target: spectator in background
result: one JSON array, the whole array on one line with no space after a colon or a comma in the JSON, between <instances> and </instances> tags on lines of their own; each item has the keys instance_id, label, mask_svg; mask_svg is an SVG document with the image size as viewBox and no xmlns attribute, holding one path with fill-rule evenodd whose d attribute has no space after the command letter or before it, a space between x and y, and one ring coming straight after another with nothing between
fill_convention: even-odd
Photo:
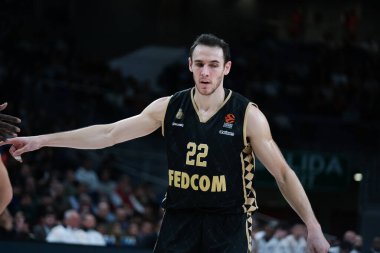
<instances>
[{"instance_id":1,"label":"spectator in background","mask_svg":"<svg viewBox=\"0 0 380 253\"><path fill-rule=\"evenodd\" d=\"M353 250L355 242L356 242L357 235L354 231L350 230L347 230L344 234L342 240L338 246L332 247L331 246L330 253L335 253L350 252Z\"/></svg>"},{"instance_id":2,"label":"spectator in background","mask_svg":"<svg viewBox=\"0 0 380 253\"><path fill-rule=\"evenodd\" d=\"M128 218L132 216L133 214L133 212L128 206L124 205L126 206L117 207L115 211L115 216L116 222L117 222L121 225L122 229L127 229L129 224Z\"/></svg>"},{"instance_id":3,"label":"spectator in background","mask_svg":"<svg viewBox=\"0 0 380 253\"><path fill-rule=\"evenodd\" d=\"M82 193L79 197L79 209L77 209L78 212L82 214L87 213L91 213L93 208L92 204L92 200L90 196L88 194Z\"/></svg>"},{"instance_id":4,"label":"spectator in background","mask_svg":"<svg viewBox=\"0 0 380 253\"><path fill-rule=\"evenodd\" d=\"M100 201L97 206L96 215L96 217L99 223L110 223L115 221L115 215L111 212L109 203L106 201Z\"/></svg>"},{"instance_id":5,"label":"spectator in background","mask_svg":"<svg viewBox=\"0 0 380 253\"><path fill-rule=\"evenodd\" d=\"M107 245L111 245L120 246L122 245L122 238L124 235L124 231L121 226L120 223L116 222L114 223L112 223L109 229L109 233L108 234L104 236L106 241L107 243ZM106 225L104 222L103 225ZM104 235L104 233L102 234Z\"/></svg>"},{"instance_id":6,"label":"spectator in background","mask_svg":"<svg viewBox=\"0 0 380 253\"><path fill-rule=\"evenodd\" d=\"M86 234L86 237L85 244L89 245L100 246L104 246L107 244L106 243L101 233L99 233L96 229L95 231L96 224L96 220L93 214L88 213L83 215L82 222L82 227Z\"/></svg>"},{"instance_id":7,"label":"spectator in background","mask_svg":"<svg viewBox=\"0 0 380 253\"><path fill-rule=\"evenodd\" d=\"M133 206L130 200L129 196L130 196L132 191L132 187L129 176L127 175L123 175L118 179L116 189L115 188L116 195L120 198L115 198L115 201L113 198L113 204L118 206L122 204L123 203L127 205L132 209L133 209Z\"/></svg>"},{"instance_id":8,"label":"spectator in background","mask_svg":"<svg viewBox=\"0 0 380 253\"><path fill-rule=\"evenodd\" d=\"M80 244L83 240L79 237L85 233L80 228L80 217L77 211L70 209L72 210L67 210L64 214L64 225L58 225L53 228L47 236L46 240L48 241L46 242L57 243Z\"/></svg>"},{"instance_id":9,"label":"spectator in background","mask_svg":"<svg viewBox=\"0 0 380 253\"><path fill-rule=\"evenodd\" d=\"M29 227L29 224L23 212L22 211L18 211L14 216L14 225L15 235L14 239L19 240L27 240L32 238L31 235Z\"/></svg>"},{"instance_id":10,"label":"spectator in background","mask_svg":"<svg viewBox=\"0 0 380 253\"><path fill-rule=\"evenodd\" d=\"M360 253L362 249L362 242L363 244L362 236L358 235L357 234L354 245L353 246L353 251L352 249L351 253Z\"/></svg>"},{"instance_id":11,"label":"spectator in background","mask_svg":"<svg viewBox=\"0 0 380 253\"><path fill-rule=\"evenodd\" d=\"M306 251L306 246L307 248L306 241L307 231L305 225L301 224L295 224L291 229L291 234L286 237L280 242L277 250L276 253L305 253Z\"/></svg>"},{"instance_id":12,"label":"spectator in background","mask_svg":"<svg viewBox=\"0 0 380 253\"><path fill-rule=\"evenodd\" d=\"M0 215L0 238L6 240L10 240L15 238L15 235L13 222L13 218L9 211L6 208Z\"/></svg>"},{"instance_id":13,"label":"spectator in background","mask_svg":"<svg viewBox=\"0 0 380 253\"><path fill-rule=\"evenodd\" d=\"M126 246L137 246L137 238L140 233L140 227L137 221L131 221L129 224L129 225L125 234L121 238L121 245Z\"/></svg>"},{"instance_id":14,"label":"spectator in background","mask_svg":"<svg viewBox=\"0 0 380 253\"><path fill-rule=\"evenodd\" d=\"M110 197L112 197L112 193L113 194L116 187L116 184L114 180L112 180L111 175L110 169L106 168L99 170L99 178L98 191L101 193L103 193Z\"/></svg>"},{"instance_id":15,"label":"spectator in background","mask_svg":"<svg viewBox=\"0 0 380 253\"><path fill-rule=\"evenodd\" d=\"M99 180L97 174L94 170L93 167L92 162L89 158L85 158L81 166L77 169L75 173L75 177L78 182L86 184L89 187L90 191L96 191L98 188L99 184Z\"/></svg>"},{"instance_id":16,"label":"spectator in background","mask_svg":"<svg viewBox=\"0 0 380 253\"><path fill-rule=\"evenodd\" d=\"M343 237L343 241L349 242L352 245L354 245L356 241L357 236L356 232L355 232L351 230L347 230L344 234Z\"/></svg>"},{"instance_id":17,"label":"spectator in background","mask_svg":"<svg viewBox=\"0 0 380 253\"><path fill-rule=\"evenodd\" d=\"M76 181L75 174L75 170L70 168L69 168L65 170L63 185L65 189L65 195L68 196L75 196L77 191L76 186L79 183Z\"/></svg>"},{"instance_id":18,"label":"spectator in background","mask_svg":"<svg viewBox=\"0 0 380 253\"><path fill-rule=\"evenodd\" d=\"M264 233L259 236L257 236L259 237L254 239L256 240L255 247L255 253L271 253L276 252L276 250L279 244L279 239L274 236L279 224L278 223L277 221L270 221L265 225L264 229Z\"/></svg>"},{"instance_id":19,"label":"spectator in background","mask_svg":"<svg viewBox=\"0 0 380 253\"><path fill-rule=\"evenodd\" d=\"M142 222L139 235L138 236L138 246L144 248L154 248L155 243L157 239L158 232L156 227L154 223L150 221L146 220Z\"/></svg>"},{"instance_id":20,"label":"spectator in background","mask_svg":"<svg viewBox=\"0 0 380 253\"><path fill-rule=\"evenodd\" d=\"M49 211L45 213L41 219L40 224L34 226L33 230L34 238L37 240L45 241L48 234L49 234L53 227L55 227L57 224L56 214L52 211Z\"/></svg>"},{"instance_id":21,"label":"spectator in background","mask_svg":"<svg viewBox=\"0 0 380 253\"><path fill-rule=\"evenodd\" d=\"M376 238L375 236L372 242L372 246L370 252L373 253L380 253L380 236L376 236Z\"/></svg>"}]
</instances>

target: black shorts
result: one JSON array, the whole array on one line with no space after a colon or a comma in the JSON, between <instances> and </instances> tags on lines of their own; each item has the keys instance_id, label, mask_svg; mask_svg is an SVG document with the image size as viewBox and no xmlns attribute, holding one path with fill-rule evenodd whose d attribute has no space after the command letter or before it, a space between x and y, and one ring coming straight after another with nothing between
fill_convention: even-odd
<instances>
[{"instance_id":1,"label":"black shorts","mask_svg":"<svg viewBox=\"0 0 380 253\"><path fill-rule=\"evenodd\" d=\"M158 238L154 251L156 253L247 253L251 253L252 243L251 239L252 223L251 214L247 213L235 214L223 214L174 211L168 209L165 213Z\"/></svg>"}]
</instances>

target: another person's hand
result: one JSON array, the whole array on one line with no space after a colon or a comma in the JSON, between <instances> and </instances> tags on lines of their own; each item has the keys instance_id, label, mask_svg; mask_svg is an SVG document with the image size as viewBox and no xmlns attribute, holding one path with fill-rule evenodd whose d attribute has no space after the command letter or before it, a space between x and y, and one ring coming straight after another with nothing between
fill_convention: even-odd
<instances>
[{"instance_id":1,"label":"another person's hand","mask_svg":"<svg viewBox=\"0 0 380 253\"><path fill-rule=\"evenodd\" d=\"M21 121L19 118L4 114L1 113L7 106L7 103L0 104L0 142L4 141L9 137L15 137L20 130L18 127L14 126L14 124L22 122Z\"/></svg>"}]
</instances>

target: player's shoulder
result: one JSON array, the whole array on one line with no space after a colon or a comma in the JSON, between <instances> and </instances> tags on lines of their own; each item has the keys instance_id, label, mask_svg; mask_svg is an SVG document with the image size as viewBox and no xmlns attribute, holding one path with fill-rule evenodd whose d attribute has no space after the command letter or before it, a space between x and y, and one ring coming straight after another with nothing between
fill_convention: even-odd
<instances>
[{"instance_id":1,"label":"player's shoulder","mask_svg":"<svg viewBox=\"0 0 380 253\"><path fill-rule=\"evenodd\" d=\"M257 105L253 103L249 103L248 107L247 108L247 113L248 117L252 119L253 120L259 120L265 118L265 116L263 112L259 109Z\"/></svg>"},{"instance_id":2,"label":"player's shoulder","mask_svg":"<svg viewBox=\"0 0 380 253\"><path fill-rule=\"evenodd\" d=\"M191 99L190 98L192 88L188 88L188 89L181 90L174 93L170 98L170 103L174 103L173 102L182 100L183 98L187 98Z\"/></svg>"},{"instance_id":3,"label":"player's shoulder","mask_svg":"<svg viewBox=\"0 0 380 253\"><path fill-rule=\"evenodd\" d=\"M166 97L161 97L153 101L151 104L154 104L155 106L166 105L170 100L172 96L164 96Z\"/></svg>"},{"instance_id":4,"label":"player's shoulder","mask_svg":"<svg viewBox=\"0 0 380 253\"><path fill-rule=\"evenodd\" d=\"M169 102L171 98L171 96L164 96L166 97L162 97L155 100L149 105L147 106L143 112L143 114L147 115L151 115L154 118L159 120L163 118L164 115Z\"/></svg>"},{"instance_id":5,"label":"player's shoulder","mask_svg":"<svg viewBox=\"0 0 380 253\"><path fill-rule=\"evenodd\" d=\"M247 125L248 129L246 130L253 129L256 131L259 129L267 129L269 126L268 120L267 119L263 112L257 107L257 105L250 103L248 106L246 115L247 119Z\"/></svg>"}]
</instances>

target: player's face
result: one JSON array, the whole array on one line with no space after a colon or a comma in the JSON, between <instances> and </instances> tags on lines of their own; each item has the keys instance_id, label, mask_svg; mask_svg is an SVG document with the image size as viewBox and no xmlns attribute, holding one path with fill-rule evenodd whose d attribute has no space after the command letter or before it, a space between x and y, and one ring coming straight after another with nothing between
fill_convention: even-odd
<instances>
[{"instance_id":1,"label":"player's face","mask_svg":"<svg viewBox=\"0 0 380 253\"><path fill-rule=\"evenodd\" d=\"M199 45L195 47L191 58L189 58L189 68L193 75L196 87L199 93L203 95L209 95L213 94L216 89L223 83L224 75L227 75L229 73L231 66L231 60L224 64L224 56L222 48L218 47L211 47L203 45Z\"/></svg>"}]
</instances>

